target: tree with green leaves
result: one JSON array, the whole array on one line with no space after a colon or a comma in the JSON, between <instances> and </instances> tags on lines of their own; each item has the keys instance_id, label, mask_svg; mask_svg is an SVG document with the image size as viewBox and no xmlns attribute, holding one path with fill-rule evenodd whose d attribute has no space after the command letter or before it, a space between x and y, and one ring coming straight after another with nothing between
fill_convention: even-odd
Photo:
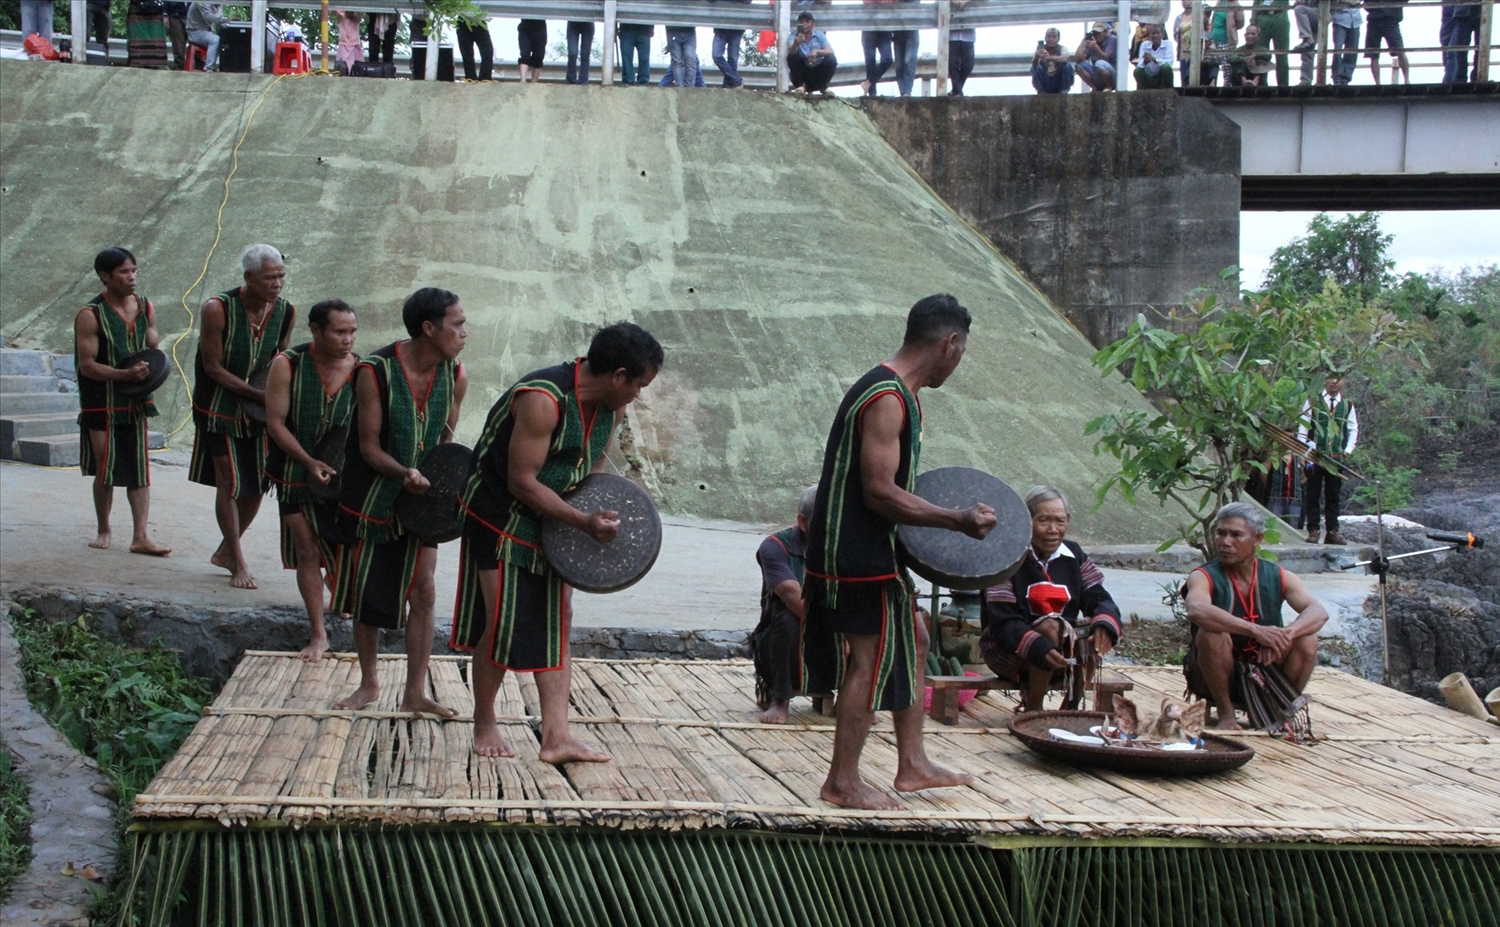
<instances>
[{"instance_id":1,"label":"tree with green leaves","mask_svg":"<svg viewBox=\"0 0 1500 927\"><path fill-rule=\"evenodd\" d=\"M1362 302L1370 302L1396 282L1391 272L1395 262L1386 254L1393 237L1380 233L1378 212L1365 212L1334 220L1326 213L1318 213L1308 226L1308 236L1294 240L1274 251L1263 284L1265 290L1288 289L1298 297L1310 298L1323 293L1325 282L1331 280L1350 296Z\"/></svg>"}]
</instances>

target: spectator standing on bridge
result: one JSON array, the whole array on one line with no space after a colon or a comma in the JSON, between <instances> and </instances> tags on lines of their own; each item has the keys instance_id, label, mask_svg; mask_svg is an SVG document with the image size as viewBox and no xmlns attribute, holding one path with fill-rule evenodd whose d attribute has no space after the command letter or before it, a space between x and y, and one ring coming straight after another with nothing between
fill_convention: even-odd
<instances>
[{"instance_id":1,"label":"spectator standing on bridge","mask_svg":"<svg viewBox=\"0 0 1500 927\"><path fill-rule=\"evenodd\" d=\"M459 15L455 22L457 42L466 80L476 80L474 53L477 45L479 54L478 81L488 81L492 79L494 54L492 37L489 31L487 13Z\"/></svg>"},{"instance_id":2,"label":"spectator standing on bridge","mask_svg":"<svg viewBox=\"0 0 1500 927\"><path fill-rule=\"evenodd\" d=\"M621 52L623 84L643 86L650 84L650 70L649 61L651 40L654 35L654 25L639 23L620 23L617 30Z\"/></svg>"},{"instance_id":3,"label":"spectator standing on bridge","mask_svg":"<svg viewBox=\"0 0 1500 927\"><path fill-rule=\"evenodd\" d=\"M172 49L173 57L172 62L175 68L181 70L186 70L187 31L186 19L189 3L183 2L163 2L168 40Z\"/></svg>"},{"instance_id":4,"label":"spectator standing on bridge","mask_svg":"<svg viewBox=\"0 0 1500 927\"><path fill-rule=\"evenodd\" d=\"M204 71L216 71L220 40L217 29L227 20L221 4L192 3L189 7L186 19L189 43L205 48Z\"/></svg>"},{"instance_id":5,"label":"spectator standing on bridge","mask_svg":"<svg viewBox=\"0 0 1500 927\"><path fill-rule=\"evenodd\" d=\"M361 17L359 13L345 10L337 10L337 32L338 40L335 56L341 74L348 75L355 64L365 61L365 55L361 40L360 31Z\"/></svg>"},{"instance_id":6,"label":"spectator standing on bridge","mask_svg":"<svg viewBox=\"0 0 1500 927\"><path fill-rule=\"evenodd\" d=\"M94 37L94 41L104 47L107 53L108 42L112 21L108 0L88 0L86 7L86 18L88 26Z\"/></svg>"},{"instance_id":7,"label":"spectator standing on bridge","mask_svg":"<svg viewBox=\"0 0 1500 927\"><path fill-rule=\"evenodd\" d=\"M1310 86L1313 81L1314 62L1320 18L1318 0L1297 0L1292 12L1298 30L1299 42L1294 51L1300 52L1300 65L1299 86Z\"/></svg>"},{"instance_id":8,"label":"spectator standing on bridge","mask_svg":"<svg viewBox=\"0 0 1500 927\"><path fill-rule=\"evenodd\" d=\"M1367 10L1366 21L1367 26L1365 48L1370 64L1373 80L1376 85L1381 84L1379 62L1382 38L1394 62L1399 68L1404 82L1409 84L1409 63L1405 54L1401 26L1404 16L1403 6L1407 0L1382 0L1382 2L1400 5L1373 7Z\"/></svg>"},{"instance_id":9,"label":"spectator standing on bridge","mask_svg":"<svg viewBox=\"0 0 1500 927\"><path fill-rule=\"evenodd\" d=\"M1116 89L1115 57L1118 43L1118 38L1105 22L1099 21L1093 24L1088 35L1079 46L1074 56L1076 72L1080 79L1095 92L1099 92Z\"/></svg>"},{"instance_id":10,"label":"spectator standing on bridge","mask_svg":"<svg viewBox=\"0 0 1500 927\"><path fill-rule=\"evenodd\" d=\"M1333 7L1330 17L1332 28L1332 50L1342 52L1334 56L1332 83L1338 86L1345 86L1351 82L1357 66L1362 15L1359 7L1362 0L1333 0Z\"/></svg>"},{"instance_id":11,"label":"spectator standing on bridge","mask_svg":"<svg viewBox=\"0 0 1500 927\"><path fill-rule=\"evenodd\" d=\"M1442 82L1446 84L1462 83L1470 79L1477 81L1478 55L1485 52L1476 49L1475 70L1471 79L1468 73L1468 47L1475 45L1481 18L1481 4L1474 3L1442 7L1440 26L1440 46L1453 50L1443 52L1444 72Z\"/></svg>"},{"instance_id":12,"label":"spectator standing on bridge","mask_svg":"<svg viewBox=\"0 0 1500 927\"><path fill-rule=\"evenodd\" d=\"M893 34L892 30L866 30L861 32L861 41L865 58L865 78L860 87L866 96L877 96L878 81L887 73L893 62L892 50ZM896 0L863 0L866 6L883 6L891 4Z\"/></svg>"},{"instance_id":13,"label":"spectator standing on bridge","mask_svg":"<svg viewBox=\"0 0 1500 927\"><path fill-rule=\"evenodd\" d=\"M50 42L54 34L53 30L54 4L53 0L20 0L20 31L23 42L28 35L36 34Z\"/></svg>"},{"instance_id":14,"label":"spectator standing on bridge","mask_svg":"<svg viewBox=\"0 0 1500 927\"><path fill-rule=\"evenodd\" d=\"M1173 89L1173 62L1175 58L1172 43L1166 38L1163 26L1151 23L1146 39L1139 45L1134 74L1138 89L1144 90L1155 89Z\"/></svg>"},{"instance_id":15,"label":"spectator standing on bridge","mask_svg":"<svg viewBox=\"0 0 1500 927\"><path fill-rule=\"evenodd\" d=\"M1207 35L1211 12L1205 8L1202 21L1195 26L1192 20L1192 0L1182 0L1182 12L1174 19L1173 32L1175 37L1180 75L1183 87L1190 86L1189 76L1191 65L1193 42L1203 42L1203 36ZM1200 67L1199 84L1204 86L1212 84L1212 68L1206 55Z\"/></svg>"},{"instance_id":16,"label":"spectator standing on bridge","mask_svg":"<svg viewBox=\"0 0 1500 927\"><path fill-rule=\"evenodd\" d=\"M1039 42L1031 67L1031 78L1033 86L1038 94L1062 94L1070 91L1074 82L1075 73L1070 54L1061 46L1061 34L1057 28L1049 28L1045 34L1045 39Z\"/></svg>"},{"instance_id":17,"label":"spectator standing on bridge","mask_svg":"<svg viewBox=\"0 0 1500 927\"><path fill-rule=\"evenodd\" d=\"M920 34L919 30L897 30L892 32L892 43L898 89L901 96L908 97L912 95L914 85L919 54ZM903 3L916 2L916 0L897 0Z\"/></svg>"},{"instance_id":18,"label":"spectator standing on bridge","mask_svg":"<svg viewBox=\"0 0 1500 927\"><path fill-rule=\"evenodd\" d=\"M395 40L401 18L399 13L367 13L366 21L369 47L368 60L373 64L393 64Z\"/></svg>"},{"instance_id":19,"label":"spectator standing on bridge","mask_svg":"<svg viewBox=\"0 0 1500 927\"><path fill-rule=\"evenodd\" d=\"M711 48L712 60L723 76L722 86L726 89L738 89L744 82L738 71L742 44L744 37L744 30L735 28L714 28ZM748 4L751 0L722 0L726 2Z\"/></svg>"},{"instance_id":20,"label":"spectator standing on bridge","mask_svg":"<svg viewBox=\"0 0 1500 927\"><path fill-rule=\"evenodd\" d=\"M587 85L589 81L589 74L595 29L595 24L592 20L568 21L566 30L567 62L566 84Z\"/></svg>"},{"instance_id":21,"label":"spectator standing on bridge","mask_svg":"<svg viewBox=\"0 0 1500 927\"><path fill-rule=\"evenodd\" d=\"M798 15L796 30L786 38L785 48L792 90L804 90L808 93L821 92L826 95L831 95L829 87L837 66L836 56L824 32L814 29L815 21L812 13L804 11Z\"/></svg>"},{"instance_id":22,"label":"spectator standing on bridge","mask_svg":"<svg viewBox=\"0 0 1500 927\"><path fill-rule=\"evenodd\" d=\"M166 18L161 0L130 0L127 10L127 38L128 66L147 69L163 69L168 68Z\"/></svg>"},{"instance_id":23,"label":"spectator standing on bridge","mask_svg":"<svg viewBox=\"0 0 1500 927\"><path fill-rule=\"evenodd\" d=\"M517 28L519 56L518 61L521 82L525 83L529 80L535 84L539 80L547 44L547 27L544 19L521 19Z\"/></svg>"},{"instance_id":24,"label":"spectator standing on bridge","mask_svg":"<svg viewBox=\"0 0 1500 927\"><path fill-rule=\"evenodd\" d=\"M666 30L666 38L674 83L678 88L692 88L695 82L695 73L700 66L696 50L696 28L689 26L668 26Z\"/></svg>"},{"instance_id":25,"label":"spectator standing on bridge","mask_svg":"<svg viewBox=\"0 0 1500 927\"><path fill-rule=\"evenodd\" d=\"M1251 24L1258 28L1260 36L1260 45L1268 50L1275 49L1274 61L1278 87L1290 86L1288 50L1290 42L1290 16L1286 8L1287 0L1254 0Z\"/></svg>"},{"instance_id":26,"label":"spectator standing on bridge","mask_svg":"<svg viewBox=\"0 0 1500 927\"><path fill-rule=\"evenodd\" d=\"M962 97L964 85L974 69L976 32L972 27L965 29L951 29L950 34L949 59L949 78L951 83L950 96Z\"/></svg>"},{"instance_id":27,"label":"spectator standing on bridge","mask_svg":"<svg viewBox=\"0 0 1500 927\"><path fill-rule=\"evenodd\" d=\"M1213 57L1214 66L1219 70L1221 83L1229 85L1232 77L1229 51L1236 47L1238 39L1238 32L1244 25L1243 13L1238 3L1233 0L1219 0L1211 15L1207 36L1210 48L1216 53Z\"/></svg>"}]
</instances>

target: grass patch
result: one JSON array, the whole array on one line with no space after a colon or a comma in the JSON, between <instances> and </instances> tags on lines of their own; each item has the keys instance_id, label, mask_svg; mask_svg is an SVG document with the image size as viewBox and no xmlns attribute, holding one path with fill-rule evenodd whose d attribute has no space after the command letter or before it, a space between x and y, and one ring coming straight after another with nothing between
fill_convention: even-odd
<instances>
[{"instance_id":1,"label":"grass patch","mask_svg":"<svg viewBox=\"0 0 1500 927\"><path fill-rule=\"evenodd\" d=\"M12 770L12 756L4 747L0 747L0 901L8 897L10 886L14 879L28 868L31 859L29 789L26 783Z\"/></svg>"},{"instance_id":2,"label":"grass patch","mask_svg":"<svg viewBox=\"0 0 1500 927\"><path fill-rule=\"evenodd\" d=\"M81 751L94 758L114 788L120 807L126 808L183 741L199 719L202 705L214 694L207 680L185 675L175 653L160 647L126 648L93 632L89 614L70 622L23 620L14 621L28 694L33 705Z\"/></svg>"}]
</instances>

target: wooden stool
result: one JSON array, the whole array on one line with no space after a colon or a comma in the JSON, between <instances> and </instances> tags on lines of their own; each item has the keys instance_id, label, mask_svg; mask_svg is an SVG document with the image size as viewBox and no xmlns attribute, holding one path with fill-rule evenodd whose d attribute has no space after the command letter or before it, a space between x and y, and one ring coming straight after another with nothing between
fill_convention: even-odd
<instances>
[{"instance_id":1,"label":"wooden stool","mask_svg":"<svg viewBox=\"0 0 1500 927\"><path fill-rule=\"evenodd\" d=\"M1113 712L1112 702L1114 694L1122 694L1133 689L1133 682L1127 677L1119 673L1101 668L1093 690L1095 694L1093 710L1097 712Z\"/></svg>"},{"instance_id":2,"label":"wooden stool","mask_svg":"<svg viewBox=\"0 0 1500 927\"><path fill-rule=\"evenodd\" d=\"M983 691L1012 688L1012 684L994 675L982 676L926 676L924 685L932 689L932 697L927 716L946 725L956 724L960 713L958 698L960 692L966 690Z\"/></svg>"}]
</instances>

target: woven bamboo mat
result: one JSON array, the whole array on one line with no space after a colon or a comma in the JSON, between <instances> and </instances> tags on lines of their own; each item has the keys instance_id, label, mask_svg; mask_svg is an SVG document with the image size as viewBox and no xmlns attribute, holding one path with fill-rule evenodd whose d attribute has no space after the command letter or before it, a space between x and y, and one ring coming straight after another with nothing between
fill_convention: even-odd
<instances>
[{"instance_id":1,"label":"woven bamboo mat","mask_svg":"<svg viewBox=\"0 0 1500 927\"><path fill-rule=\"evenodd\" d=\"M430 677L433 696L461 711L456 721L415 718L395 710L406 665L402 656L381 657L382 698L363 711L335 711L330 706L357 683L358 665L346 655L307 665L291 653L250 652L176 755L137 799L133 814L139 824L209 818L232 826L264 821L299 826L313 822L598 824L665 829L729 826L940 832L953 834L1201 837L1211 839L1500 846L1500 728L1341 673L1319 669L1310 686L1317 746L1294 745L1249 732L1258 756L1239 771L1195 779L1139 778L1079 769L1035 756L1004 731L1014 706L1007 693L990 693L968 704L957 727L927 723L927 751L937 763L975 774L975 785L902 796L905 808L890 812L850 811L829 806L817 797L831 751L832 723L798 699L788 726L759 725L748 661L575 661L572 711L581 733L613 754L612 763L551 766L537 759L537 692L530 676L508 675L498 701L504 735L519 753L513 760L474 756L467 658L434 657ZM882 715L863 753L867 780L888 788L897 764L890 717ZM1126 667L1139 702L1181 693L1181 671L1170 667Z\"/></svg>"}]
</instances>

